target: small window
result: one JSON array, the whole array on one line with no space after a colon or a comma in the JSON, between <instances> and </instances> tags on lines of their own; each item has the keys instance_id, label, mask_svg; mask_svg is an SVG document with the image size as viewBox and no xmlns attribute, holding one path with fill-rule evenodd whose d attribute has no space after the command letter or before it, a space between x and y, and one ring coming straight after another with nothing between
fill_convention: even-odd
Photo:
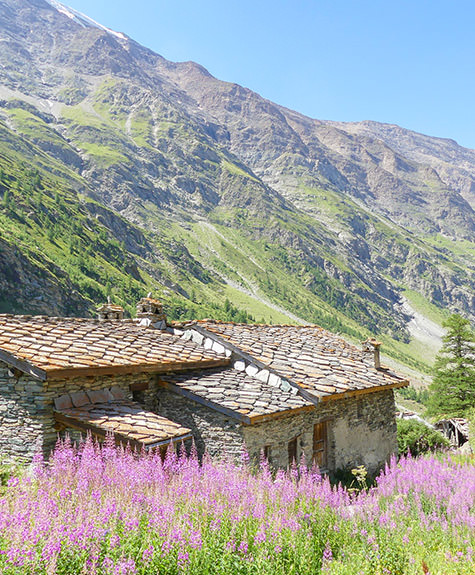
<instances>
[{"instance_id":1,"label":"small window","mask_svg":"<svg viewBox=\"0 0 475 575\"><path fill-rule=\"evenodd\" d=\"M265 447L264 445L263 452L264 458L268 461L270 461L271 455L271 447L270 445L266 445Z\"/></svg>"},{"instance_id":2,"label":"small window","mask_svg":"<svg viewBox=\"0 0 475 575\"><path fill-rule=\"evenodd\" d=\"M327 422L321 422L314 425L313 440L313 463L317 464L319 468L326 468L328 464L328 457Z\"/></svg>"},{"instance_id":3,"label":"small window","mask_svg":"<svg viewBox=\"0 0 475 575\"><path fill-rule=\"evenodd\" d=\"M364 416L364 408L363 401L360 397L357 402L357 417L358 419L362 419Z\"/></svg>"},{"instance_id":4,"label":"small window","mask_svg":"<svg viewBox=\"0 0 475 575\"><path fill-rule=\"evenodd\" d=\"M297 442L298 438L297 437L288 442L288 461L289 467L294 461L297 462Z\"/></svg>"},{"instance_id":5,"label":"small window","mask_svg":"<svg viewBox=\"0 0 475 575\"><path fill-rule=\"evenodd\" d=\"M132 394L133 401L141 403L144 403L145 401L145 395L143 390L134 390L133 389Z\"/></svg>"}]
</instances>

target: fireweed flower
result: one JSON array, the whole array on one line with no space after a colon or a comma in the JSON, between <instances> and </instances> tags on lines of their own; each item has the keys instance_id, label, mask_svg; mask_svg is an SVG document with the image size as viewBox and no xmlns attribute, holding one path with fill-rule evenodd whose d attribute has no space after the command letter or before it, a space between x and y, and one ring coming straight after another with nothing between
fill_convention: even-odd
<instances>
[{"instance_id":1,"label":"fireweed flower","mask_svg":"<svg viewBox=\"0 0 475 575\"><path fill-rule=\"evenodd\" d=\"M211 572L215 561L223 562L222 568L233 575L233 561L248 563L252 559L262 572L285 575L287 567L304 575L317 574L321 564L328 572L338 567L344 575L356 573L393 572L396 568L390 561L400 561L403 566L428 564L431 571L451 575L454 566L464 575L475 572L473 557L475 518L475 470L474 463L456 464L447 457L422 459L406 458L391 461L377 480L375 488L353 494L340 485L334 486L314 468L308 471L304 461L289 471L273 471L261 459L260 470L249 463L236 464L228 459L213 460L206 455L200 464L194 447L189 457L183 447L177 453L169 448L163 463L159 453L140 453L115 445L109 437L101 447L89 438L77 447L68 440L59 442L49 461L36 457L30 473L12 477L0 499L0 572L5 573L67 573L71 575L90 573L113 575L155 575L159 572ZM361 564L353 568L351 557L360 557ZM429 546L437 556L426 556ZM315 545L315 541L326 542L323 554L321 544Z\"/></svg>"}]
</instances>

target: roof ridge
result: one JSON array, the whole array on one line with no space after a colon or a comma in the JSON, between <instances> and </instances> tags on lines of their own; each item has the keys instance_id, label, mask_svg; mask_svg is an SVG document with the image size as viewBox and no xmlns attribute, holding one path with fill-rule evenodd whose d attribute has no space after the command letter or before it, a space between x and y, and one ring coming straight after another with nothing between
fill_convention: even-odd
<instances>
[{"instance_id":1,"label":"roof ridge","mask_svg":"<svg viewBox=\"0 0 475 575\"><path fill-rule=\"evenodd\" d=\"M0 321L3 319L11 319L23 321L39 320L42 321L49 321L53 323L62 322L90 323L105 324L112 323L116 324L121 323L137 323L138 326L138 318L109 319L105 320L92 317L90 318L70 316L56 316L40 315L18 314L0 314Z\"/></svg>"},{"instance_id":2,"label":"roof ridge","mask_svg":"<svg viewBox=\"0 0 475 575\"><path fill-rule=\"evenodd\" d=\"M206 323L215 324L221 324L237 326L247 326L251 327L255 326L264 327L281 327L304 328L317 328L325 331L329 331L322 327L317 324L283 324L272 324L256 322L247 323L245 322L236 322L224 320L210 319L202 319L200 320L191 320L180 322L172 322L175 323L181 323L189 325L196 324L202 324Z\"/></svg>"}]
</instances>

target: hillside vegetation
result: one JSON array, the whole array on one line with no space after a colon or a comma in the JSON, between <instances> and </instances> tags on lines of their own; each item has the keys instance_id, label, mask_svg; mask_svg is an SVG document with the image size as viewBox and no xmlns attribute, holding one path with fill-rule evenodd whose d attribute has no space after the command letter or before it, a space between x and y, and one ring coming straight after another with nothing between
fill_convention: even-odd
<instances>
[{"instance_id":1,"label":"hillside vegetation","mask_svg":"<svg viewBox=\"0 0 475 575\"><path fill-rule=\"evenodd\" d=\"M170 318L211 316L226 319L316 323L356 340L374 335L383 340L387 353L419 370L426 370L440 344L440 324L447 308L475 318L475 218L474 209L475 153L450 142L372 123L346 125L313 120L280 107L239 86L217 80L196 63L172 63L125 37L119 37L93 25L82 25L42 0L0 0L0 166L1 170L0 307L2 311L81 315L89 312L108 295L131 312L138 297L150 291L163 300ZM415 154L411 141L422 149Z\"/></svg>"}]
</instances>

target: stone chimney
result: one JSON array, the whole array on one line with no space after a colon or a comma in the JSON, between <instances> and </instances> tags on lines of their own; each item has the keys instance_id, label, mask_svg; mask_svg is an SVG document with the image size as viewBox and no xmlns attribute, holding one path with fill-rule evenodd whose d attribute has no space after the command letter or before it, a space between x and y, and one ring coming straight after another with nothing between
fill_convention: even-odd
<instances>
[{"instance_id":1,"label":"stone chimney","mask_svg":"<svg viewBox=\"0 0 475 575\"><path fill-rule=\"evenodd\" d=\"M373 352L374 356L374 365L375 369L382 369L380 358L380 348L383 343L371 338L363 342L363 352Z\"/></svg>"},{"instance_id":2,"label":"stone chimney","mask_svg":"<svg viewBox=\"0 0 475 575\"><path fill-rule=\"evenodd\" d=\"M139 325L146 326L146 327L151 326L157 329L164 330L167 328L166 316L163 312L162 303L158 300L151 297L151 293L145 298L143 298L138 302L136 307L137 311L137 318L139 321Z\"/></svg>"},{"instance_id":3,"label":"stone chimney","mask_svg":"<svg viewBox=\"0 0 475 575\"><path fill-rule=\"evenodd\" d=\"M108 297L108 303L104 304L97 308L98 319L102 321L109 320L122 320L124 316L124 310L121 306L112 304L110 301L110 297Z\"/></svg>"}]
</instances>

